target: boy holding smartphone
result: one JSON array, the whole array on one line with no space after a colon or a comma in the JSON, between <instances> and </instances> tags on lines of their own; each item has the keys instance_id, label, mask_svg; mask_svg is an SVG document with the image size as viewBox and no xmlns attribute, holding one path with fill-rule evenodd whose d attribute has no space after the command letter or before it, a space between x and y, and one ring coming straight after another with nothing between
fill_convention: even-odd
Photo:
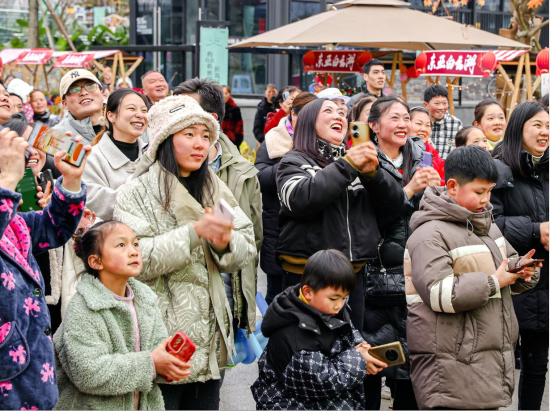
<instances>
[{"instance_id":1,"label":"boy holding smartphone","mask_svg":"<svg viewBox=\"0 0 550 411\"><path fill-rule=\"evenodd\" d=\"M491 191L498 177L496 166L490 154L482 148L474 145L458 148L448 155L445 165L446 187L427 187L419 211L414 214L410 223L413 233L407 243L404 259L408 310L407 337L411 366L411 377L419 409L497 409L511 404L514 385L514 349L518 336L518 327L511 296L534 287L538 279L533 276L542 263L534 263L532 250L520 259L492 220ZM511 272L526 265L515 274Z\"/></svg>"}]
</instances>

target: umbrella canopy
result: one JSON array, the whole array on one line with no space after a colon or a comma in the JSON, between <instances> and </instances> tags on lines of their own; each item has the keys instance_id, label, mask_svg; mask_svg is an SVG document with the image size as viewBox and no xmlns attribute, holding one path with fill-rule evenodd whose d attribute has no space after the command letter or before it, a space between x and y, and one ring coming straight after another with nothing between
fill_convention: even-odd
<instances>
[{"instance_id":1,"label":"umbrella canopy","mask_svg":"<svg viewBox=\"0 0 550 411\"><path fill-rule=\"evenodd\" d=\"M385 48L404 50L454 50L480 47L489 48L530 48L525 44L469 26L409 8L410 4L397 0L345 0L337 4L330 10L241 41L228 48L267 46L296 46L336 44L342 46Z\"/></svg>"}]
</instances>

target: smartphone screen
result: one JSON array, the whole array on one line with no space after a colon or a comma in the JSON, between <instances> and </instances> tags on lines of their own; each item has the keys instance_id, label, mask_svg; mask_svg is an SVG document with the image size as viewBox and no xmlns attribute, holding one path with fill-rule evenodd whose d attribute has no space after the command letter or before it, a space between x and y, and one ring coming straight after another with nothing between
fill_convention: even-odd
<instances>
[{"instance_id":1,"label":"smartphone screen","mask_svg":"<svg viewBox=\"0 0 550 411\"><path fill-rule=\"evenodd\" d=\"M67 155L62 160L77 167L81 165L85 155L84 144L80 142L78 143L75 142L75 136L69 136L55 128L49 128L43 124L37 124L33 130L28 141L29 145L48 154L53 155L60 151L67 151Z\"/></svg>"}]
</instances>

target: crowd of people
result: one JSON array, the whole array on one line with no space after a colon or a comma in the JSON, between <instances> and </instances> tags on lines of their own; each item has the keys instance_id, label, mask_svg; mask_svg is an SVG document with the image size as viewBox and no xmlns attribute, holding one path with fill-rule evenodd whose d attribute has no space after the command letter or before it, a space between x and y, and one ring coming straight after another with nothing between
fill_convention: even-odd
<instances>
[{"instance_id":1,"label":"crowd of people","mask_svg":"<svg viewBox=\"0 0 550 411\"><path fill-rule=\"evenodd\" d=\"M505 108L495 99L482 100L476 107L472 126L451 115L446 87L434 84L425 89L423 106L411 107L401 98L381 94L386 80L383 62L371 60L363 68L366 91L351 98L332 87L313 94L291 86L267 85L252 126L259 145L254 165L238 152L244 137L243 117L228 87L206 79L190 78L171 90L162 74L153 70L142 77L142 89L121 86L108 94L108 85L118 81L106 72L102 83L90 70L74 69L63 75L58 88L65 113L60 121L50 114L48 98L42 91L0 82L0 266L0 409L220 409L220 390L235 353L235 340L240 328L248 335L256 330L257 273L267 276L267 310L260 330L269 340L258 362L259 376L250 388L258 409L379 409L387 388L395 409L496 409L510 404L515 387L514 368L520 368L519 409L540 409L546 382L548 357L549 143L548 97L518 105L507 121ZM27 140L43 128L52 128L84 145L84 159L79 167L68 163L64 150L52 156L28 145ZM181 330L194 342L195 352L187 363L167 352L167 344ZM35 211L21 212L20 182L28 169L36 180ZM372 348L396 342L404 360L392 367L392 358L371 355ZM366 123L371 135L369 142L351 143L350 122Z\"/></svg>"}]
</instances>

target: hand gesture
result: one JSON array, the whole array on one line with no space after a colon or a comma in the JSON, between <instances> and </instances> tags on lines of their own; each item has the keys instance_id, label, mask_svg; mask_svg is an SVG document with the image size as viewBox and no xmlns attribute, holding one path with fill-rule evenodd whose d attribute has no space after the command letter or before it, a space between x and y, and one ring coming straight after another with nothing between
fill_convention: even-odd
<instances>
[{"instance_id":1,"label":"hand gesture","mask_svg":"<svg viewBox=\"0 0 550 411\"><path fill-rule=\"evenodd\" d=\"M193 226L198 236L208 240L217 248L222 249L226 249L233 236L231 231L234 227L232 222L214 216L211 208L207 207L205 209L205 215L197 222Z\"/></svg>"},{"instance_id":2,"label":"hand gesture","mask_svg":"<svg viewBox=\"0 0 550 411\"><path fill-rule=\"evenodd\" d=\"M549 251L549 222L544 222L540 224L540 241L541 243L544 247L546 251Z\"/></svg>"},{"instance_id":3,"label":"hand gesture","mask_svg":"<svg viewBox=\"0 0 550 411\"><path fill-rule=\"evenodd\" d=\"M353 162L360 170L360 173L367 174L375 170L378 165L378 153L373 143L369 141L350 148L346 153Z\"/></svg>"},{"instance_id":4,"label":"hand gesture","mask_svg":"<svg viewBox=\"0 0 550 411\"><path fill-rule=\"evenodd\" d=\"M428 186L436 186L436 187L440 186L441 178L438 172L432 167L425 167L421 170L424 170L428 179Z\"/></svg>"},{"instance_id":5,"label":"hand gesture","mask_svg":"<svg viewBox=\"0 0 550 411\"><path fill-rule=\"evenodd\" d=\"M387 367L387 364L371 356L368 352L371 347L367 342L364 342L355 347L355 348L363 357L367 363L367 375L374 375L383 370L382 369Z\"/></svg>"},{"instance_id":6,"label":"hand gesture","mask_svg":"<svg viewBox=\"0 0 550 411\"><path fill-rule=\"evenodd\" d=\"M156 373L162 375L162 376L174 381L180 381L183 379L188 378L191 373L190 368L191 368L191 364L183 362L166 351L166 347L172 337L168 337L154 350L151 353L155 367Z\"/></svg>"},{"instance_id":7,"label":"hand gesture","mask_svg":"<svg viewBox=\"0 0 550 411\"><path fill-rule=\"evenodd\" d=\"M530 282L532 277L535 273L537 268L542 268L542 261L530 267L525 267L519 272L522 278L524 278L526 282ZM535 249L531 249L519 262L519 266L529 264L533 262L532 258L535 253Z\"/></svg>"},{"instance_id":8,"label":"hand gesture","mask_svg":"<svg viewBox=\"0 0 550 411\"><path fill-rule=\"evenodd\" d=\"M511 273L506 271L508 267L508 259L504 259L503 261L497 270L494 275L497 277L500 287L501 288L510 285L514 284L517 279L522 276L523 270L518 273Z\"/></svg>"},{"instance_id":9,"label":"hand gesture","mask_svg":"<svg viewBox=\"0 0 550 411\"><path fill-rule=\"evenodd\" d=\"M0 131L0 168L1 172L0 181L0 185L14 191L19 181L23 178L25 170L25 151L29 145L23 138L19 137L17 133L7 128Z\"/></svg>"},{"instance_id":10,"label":"hand gesture","mask_svg":"<svg viewBox=\"0 0 550 411\"><path fill-rule=\"evenodd\" d=\"M280 104L281 109L285 111L285 113L289 114L290 110L291 110L294 99L294 97L290 97Z\"/></svg>"},{"instance_id":11,"label":"hand gesture","mask_svg":"<svg viewBox=\"0 0 550 411\"><path fill-rule=\"evenodd\" d=\"M63 187L69 191L75 192L79 192L81 188L81 178L86 164L87 158L92 149L90 145L87 145L83 148L85 152L84 158L80 167L75 167L75 166L63 161L63 159L67 153L66 151L61 151L55 154L54 159L56 166L63 176ZM81 136L77 136L74 142L80 142L84 138ZM72 132L67 132L66 135L71 136Z\"/></svg>"}]
</instances>

